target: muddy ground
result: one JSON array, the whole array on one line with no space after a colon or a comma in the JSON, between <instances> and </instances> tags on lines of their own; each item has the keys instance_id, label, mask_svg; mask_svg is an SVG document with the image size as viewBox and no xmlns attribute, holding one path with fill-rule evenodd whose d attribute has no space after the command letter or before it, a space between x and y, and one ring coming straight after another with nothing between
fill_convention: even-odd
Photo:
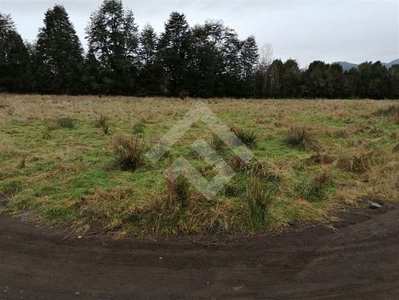
<instances>
[{"instance_id":1,"label":"muddy ground","mask_svg":"<svg viewBox=\"0 0 399 300\"><path fill-rule=\"evenodd\" d=\"M0 299L240 299L399 299L399 209L386 204L381 210L358 209L340 213L341 222L334 224L335 229L320 223L303 229L297 225L282 234L252 238L237 238L215 242L209 239L196 242L189 238L171 239L162 241L129 239L117 240L96 236L78 238L74 235L66 236L65 232L36 227L30 223L0 215Z\"/></svg>"}]
</instances>

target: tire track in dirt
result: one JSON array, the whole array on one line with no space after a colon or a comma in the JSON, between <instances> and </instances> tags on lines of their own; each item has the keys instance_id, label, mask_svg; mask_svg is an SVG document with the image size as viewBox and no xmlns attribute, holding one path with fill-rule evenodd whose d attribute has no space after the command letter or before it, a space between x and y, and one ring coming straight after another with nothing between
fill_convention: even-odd
<instances>
[{"instance_id":1,"label":"tire track in dirt","mask_svg":"<svg viewBox=\"0 0 399 300\"><path fill-rule=\"evenodd\" d=\"M236 238L217 245L210 243L194 244L187 238L175 238L156 242L130 239L115 241L100 237L64 240L66 234L41 228L0 215L0 299L189 299L375 299L399 299L399 210L392 208L379 211L358 210L342 214L342 220L335 233L322 224L277 235L251 238Z\"/></svg>"}]
</instances>

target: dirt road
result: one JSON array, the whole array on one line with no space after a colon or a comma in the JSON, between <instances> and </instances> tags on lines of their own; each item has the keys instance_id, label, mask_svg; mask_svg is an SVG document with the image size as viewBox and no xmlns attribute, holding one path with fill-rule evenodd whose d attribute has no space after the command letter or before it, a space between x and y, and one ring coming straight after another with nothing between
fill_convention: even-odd
<instances>
[{"instance_id":1,"label":"dirt road","mask_svg":"<svg viewBox=\"0 0 399 300\"><path fill-rule=\"evenodd\" d=\"M195 244L188 239L163 241L152 241L124 240L112 241L97 237L78 239L74 236L64 240L65 234L38 227L0 215L0 299L195 299L393 299L399 299L399 209L385 207L381 210L357 210L341 214L342 221L336 231L324 225L316 225L303 230L299 229L276 236L260 237L249 239L238 239L220 244L210 245L205 243Z\"/></svg>"}]
</instances>

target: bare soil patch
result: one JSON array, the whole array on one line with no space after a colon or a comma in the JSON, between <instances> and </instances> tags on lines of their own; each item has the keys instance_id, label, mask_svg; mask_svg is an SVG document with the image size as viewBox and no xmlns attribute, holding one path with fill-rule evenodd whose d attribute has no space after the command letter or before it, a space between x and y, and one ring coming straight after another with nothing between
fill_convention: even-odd
<instances>
[{"instance_id":1,"label":"bare soil patch","mask_svg":"<svg viewBox=\"0 0 399 300\"><path fill-rule=\"evenodd\" d=\"M194 242L193 238L173 238L161 241L128 239L117 240L96 236L79 238L74 235L66 236L65 232L36 227L31 224L5 216L0 216L0 299L285 299L396 299L399 294L399 209L385 203L380 210L358 209L339 212L340 222L332 224L314 224L306 228L294 224L292 229L278 235L249 238L235 238L216 240L207 239Z\"/></svg>"}]
</instances>

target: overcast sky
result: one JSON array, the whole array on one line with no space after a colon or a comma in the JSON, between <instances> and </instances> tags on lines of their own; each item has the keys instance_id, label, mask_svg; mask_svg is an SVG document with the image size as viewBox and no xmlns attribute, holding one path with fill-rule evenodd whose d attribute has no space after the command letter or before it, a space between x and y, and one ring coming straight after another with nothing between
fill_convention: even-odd
<instances>
[{"instance_id":1,"label":"overcast sky","mask_svg":"<svg viewBox=\"0 0 399 300\"><path fill-rule=\"evenodd\" d=\"M225 25L236 30L241 39L254 34L260 48L263 44L272 44L274 51L274 58L280 58L284 60L291 58L296 59L303 68L315 60L322 60L330 63L336 61L347 61L357 63L365 61L378 61L388 62L399 58L399 0L371 1L363 0L307 1L301 0L279 1L257 0L253 1L227 0L206 1L198 0L177 1L163 0L137 1L127 0L123 4L132 10L140 29L148 22L160 33L171 11L184 12L190 25L202 24L208 19L223 20ZM102 0L61 0L57 1L43 0L38 1L30 0L0 1L0 12L11 15L23 39L31 41L36 38L39 27L43 26L44 12L56 4L64 5L84 46L86 47L85 32L84 30L88 23L90 14L101 5Z\"/></svg>"}]
</instances>

